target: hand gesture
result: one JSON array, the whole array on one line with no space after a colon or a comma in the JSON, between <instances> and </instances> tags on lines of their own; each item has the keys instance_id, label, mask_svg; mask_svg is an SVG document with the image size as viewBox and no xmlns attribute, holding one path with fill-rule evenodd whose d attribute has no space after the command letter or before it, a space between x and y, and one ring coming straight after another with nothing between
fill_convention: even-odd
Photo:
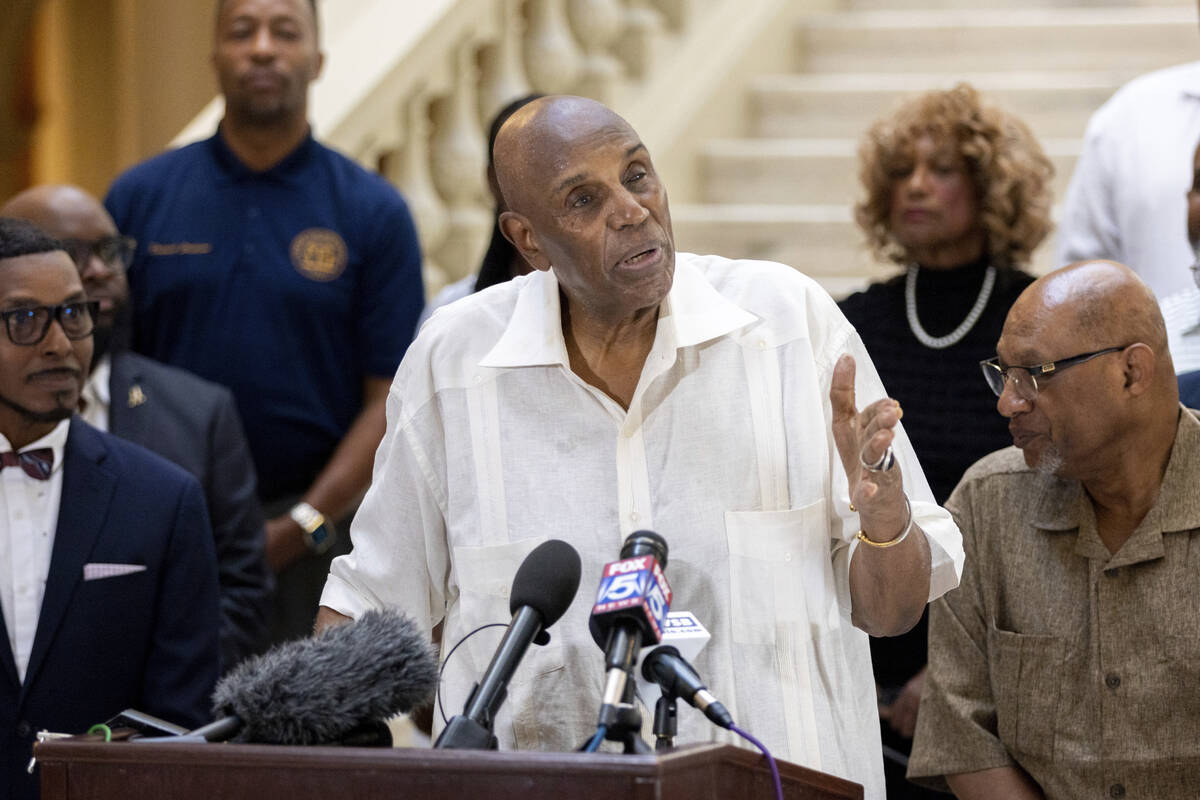
<instances>
[{"instance_id":1,"label":"hand gesture","mask_svg":"<svg viewBox=\"0 0 1200 800\"><path fill-rule=\"evenodd\" d=\"M899 403L891 398L880 399L858 412L855 401L855 361L850 355L842 355L834 369L830 392L833 436L848 480L851 507L859 513L863 531L874 541L886 541L902 534L907 515L900 466L894 462L891 449L895 434L894 429L902 415Z\"/></svg>"}]
</instances>

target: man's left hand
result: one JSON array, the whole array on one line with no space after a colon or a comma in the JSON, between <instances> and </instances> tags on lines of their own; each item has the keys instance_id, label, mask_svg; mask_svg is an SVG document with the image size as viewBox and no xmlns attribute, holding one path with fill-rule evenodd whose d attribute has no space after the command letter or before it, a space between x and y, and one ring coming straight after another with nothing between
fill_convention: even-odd
<instances>
[{"instance_id":1,"label":"man's left hand","mask_svg":"<svg viewBox=\"0 0 1200 800\"><path fill-rule=\"evenodd\" d=\"M266 522L266 557L269 565L277 575L308 552L301 527L287 512Z\"/></svg>"},{"instance_id":2,"label":"man's left hand","mask_svg":"<svg viewBox=\"0 0 1200 800\"><path fill-rule=\"evenodd\" d=\"M842 355L833 372L830 393L832 408L832 430L849 486L849 498L859 515L863 529L873 541L886 541L901 535L907 522L907 511L904 499L901 468L895 462L886 470L870 470L863 464L874 464L884 457L894 440L894 429L902 415L899 403L891 398L880 399L858 412L855 402L855 361L850 355Z\"/></svg>"},{"instance_id":3,"label":"man's left hand","mask_svg":"<svg viewBox=\"0 0 1200 800\"><path fill-rule=\"evenodd\" d=\"M917 674L906 683L892 704L880 710L880 717L887 721L892 729L901 736L907 739L912 739L915 732L918 711L926 675L927 667L923 667Z\"/></svg>"}]
</instances>

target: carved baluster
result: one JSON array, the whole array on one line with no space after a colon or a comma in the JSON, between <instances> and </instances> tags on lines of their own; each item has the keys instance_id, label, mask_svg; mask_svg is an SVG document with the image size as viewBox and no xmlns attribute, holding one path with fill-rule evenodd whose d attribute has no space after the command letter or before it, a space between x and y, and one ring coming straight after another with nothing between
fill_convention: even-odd
<instances>
[{"instance_id":1,"label":"carved baluster","mask_svg":"<svg viewBox=\"0 0 1200 800\"><path fill-rule=\"evenodd\" d=\"M570 91L580 73L582 56L567 24L562 0L528 0L526 7L528 22L524 39L524 60L527 74L535 90L544 93L560 93Z\"/></svg>"},{"instance_id":2,"label":"carved baluster","mask_svg":"<svg viewBox=\"0 0 1200 800\"><path fill-rule=\"evenodd\" d=\"M458 48L451 94L435 101L433 105L434 133L431 150L433 182L445 203L448 214L448 230L436 253L438 261L453 281L461 278L477 269L489 236L492 220L489 201L485 200L486 142L481 133L478 115L475 56L473 43L467 42Z\"/></svg>"},{"instance_id":3,"label":"carved baluster","mask_svg":"<svg viewBox=\"0 0 1200 800\"><path fill-rule=\"evenodd\" d=\"M654 58L657 48L664 45L663 32L665 25L663 15L650 5L649 0L628 0L628 8L626 12L624 29L612 48L629 74L636 78L644 78L653 73L655 66Z\"/></svg>"},{"instance_id":4,"label":"carved baluster","mask_svg":"<svg viewBox=\"0 0 1200 800\"><path fill-rule=\"evenodd\" d=\"M382 158L381 171L404 195L417 227L423 256L423 269L426 291L429 298L448 281L448 277L433 255L440 247L447 231L448 215L431 177L429 136L430 130L428 99L424 91L418 91L404 104L402 125L403 136L399 149Z\"/></svg>"},{"instance_id":5,"label":"carved baluster","mask_svg":"<svg viewBox=\"0 0 1200 800\"><path fill-rule=\"evenodd\" d=\"M611 102L613 89L621 73L621 65L609 51L609 47L621 31L623 22L624 10L618 0L568 0L568 9L571 26L584 52L581 74L576 87L578 93L605 102Z\"/></svg>"},{"instance_id":6,"label":"carved baluster","mask_svg":"<svg viewBox=\"0 0 1200 800\"><path fill-rule=\"evenodd\" d=\"M480 53L480 68L481 72L479 106L480 121L485 130L497 112L513 100L531 92L520 53L523 24L520 13L520 0L502 0L499 4L501 15L498 40L485 46Z\"/></svg>"}]
</instances>

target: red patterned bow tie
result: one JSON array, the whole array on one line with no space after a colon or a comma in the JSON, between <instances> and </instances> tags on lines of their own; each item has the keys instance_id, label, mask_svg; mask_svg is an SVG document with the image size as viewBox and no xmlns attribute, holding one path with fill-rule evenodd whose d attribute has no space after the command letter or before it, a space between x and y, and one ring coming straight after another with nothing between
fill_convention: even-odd
<instances>
[{"instance_id":1,"label":"red patterned bow tie","mask_svg":"<svg viewBox=\"0 0 1200 800\"><path fill-rule=\"evenodd\" d=\"M49 447L17 453L10 451L0 454L0 467L18 466L29 476L38 480L48 480L51 474L53 462L53 450Z\"/></svg>"}]
</instances>

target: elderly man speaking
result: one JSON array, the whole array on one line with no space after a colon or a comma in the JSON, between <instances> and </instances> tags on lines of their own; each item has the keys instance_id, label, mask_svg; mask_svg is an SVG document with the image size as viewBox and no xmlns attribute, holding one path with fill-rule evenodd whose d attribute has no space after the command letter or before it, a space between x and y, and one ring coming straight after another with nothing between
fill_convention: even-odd
<instances>
[{"instance_id":1,"label":"elderly man speaking","mask_svg":"<svg viewBox=\"0 0 1200 800\"><path fill-rule=\"evenodd\" d=\"M1084 262L1044 276L1025 290L1009 311L994 359L982 363L1016 446L993 453L970 468L948 502L970 555L960 588L931 606L928 673L908 776L937 785L944 779L963 800L1110 797L1192 800L1200 795L1200 672L1200 503L1195 490L1200 469L1200 422L1180 405L1163 320L1152 292L1130 269L1112 262Z\"/></svg>"},{"instance_id":2,"label":"elderly man speaking","mask_svg":"<svg viewBox=\"0 0 1200 800\"><path fill-rule=\"evenodd\" d=\"M651 527L667 538L674 607L694 612L713 636L694 664L742 727L762 738L775 754L865 784L868 798L883 795L876 701L866 633L895 634L914 625L927 601L956 586L962 565L961 539L947 512L936 506L899 422L901 410L885 393L856 333L817 284L784 265L675 253L666 193L645 146L627 122L597 102L562 96L540 99L514 114L495 141L496 170L507 205L501 228L535 272L446 307L427 322L396 376L388 401L388 431L377 456L373 483L352 529L354 552L334 563L322 599L321 626L379 605L398 606L431 628L441 622L448 646L481 624L508 620L508 586L522 557L547 537L565 538L581 552L586 577L616 558L624 535ZM587 629L589 585L556 626L551 643L527 653L495 728L503 748L571 749L592 735L601 695L604 662ZM445 706L460 708L497 642L480 634L450 661L442 688ZM681 741L719 738L698 714L679 719Z\"/></svg>"}]
</instances>

